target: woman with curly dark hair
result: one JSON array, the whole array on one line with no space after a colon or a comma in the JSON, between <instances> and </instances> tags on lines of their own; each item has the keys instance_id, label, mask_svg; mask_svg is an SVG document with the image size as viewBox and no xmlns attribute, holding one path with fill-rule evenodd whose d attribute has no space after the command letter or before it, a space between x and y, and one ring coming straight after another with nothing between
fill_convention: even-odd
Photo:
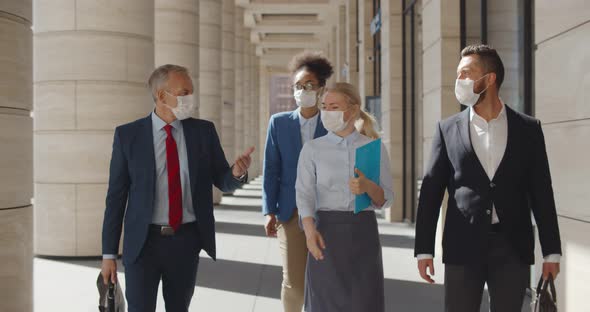
<instances>
[{"instance_id":1,"label":"woman with curly dark hair","mask_svg":"<svg viewBox=\"0 0 590 312\"><path fill-rule=\"evenodd\" d=\"M307 256L306 236L299 226L299 216L295 196L295 186L298 157L304 144L327 133L319 117L318 101L327 82L333 73L333 69L328 59L319 52L305 51L293 57L288 69L292 72L293 94L298 107L295 111L277 113L270 118L265 150L263 177L263 212L266 217L266 223L265 228L267 236L278 237L280 246L283 265L283 278L281 296L285 312L297 311L301 312L304 300L304 280Z\"/></svg>"}]
</instances>

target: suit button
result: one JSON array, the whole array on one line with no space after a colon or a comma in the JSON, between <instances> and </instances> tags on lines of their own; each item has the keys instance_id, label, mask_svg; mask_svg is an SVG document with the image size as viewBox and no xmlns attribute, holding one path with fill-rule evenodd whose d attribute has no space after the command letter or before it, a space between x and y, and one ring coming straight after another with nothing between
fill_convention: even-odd
<instances>
[{"instance_id":1,"label":"suit button","mask_svg":"<svg viewBox=\"0 0 590 312\"><path fill-rule=\"evenodd\" d=\"M487 209L489 210L486 210L486 214L489 215L491 214L491 210Z\"/></svg>"},{"instance_id":2,"label":"suit button","mask_svg":"<svg viewBox=\"0 0 590 312\"><path fill-rule=\"evenodd\" d=\"M489 186L491 187L489 188L493 188L492 189L496 187L495 183L493 182L491 182Z\"/></svg>"}]
</instances>

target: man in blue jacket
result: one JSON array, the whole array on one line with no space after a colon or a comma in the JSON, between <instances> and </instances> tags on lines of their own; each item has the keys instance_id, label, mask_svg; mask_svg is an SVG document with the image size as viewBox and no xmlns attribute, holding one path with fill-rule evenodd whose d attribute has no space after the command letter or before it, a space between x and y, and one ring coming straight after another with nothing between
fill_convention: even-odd
<instances>
[{"instance_id":1,"label":"man in blue jacket","mask_svg":"<svg viewBox=\"0 0 590 312\"><path fill-rule=\"evenodd\" d=\"M283 263L283 278L281 295L284 311L289 312L302 310L304 298L304 277L306 265L307 250L305 236L299 225L295 197L295 186L298 158L303 144L327 133L319 117L318 103L322 90L333 71L331 64L321 53L307 51L295 56L288 67L292 73L294 97L298 106L294 111L278 113L270 118L265 150L263 177L263 213L267 217L265 229L268 236L279 238Z\"/></svg>"},{"instance_id":2,"label":"man in blue jacket","mask_svg":"<svg viewBox=\"0 0 590 312\"><path fill-rule=\"evenodd\" d=\"M102 236L103 263L102 272L105 285L109 279L116 283L117 266L115 260L118 253L122 227L124 223L123 263L125 270L128 311L133 312L155 311L159 284L162 279L166 311L187 311L194 291L200 250L204 250L215 260L215 235L212 196L212 184L225 192L233 191L247 180L247 170L250 164L253 147L237 158L232 168L228 165L213 123L208 121L190 118L195 111L192 82L186 68L175 65L163 65L153 72L148 82L156 108L149 116L119 127L115 131Z\"/></svg>"}]
</instances>

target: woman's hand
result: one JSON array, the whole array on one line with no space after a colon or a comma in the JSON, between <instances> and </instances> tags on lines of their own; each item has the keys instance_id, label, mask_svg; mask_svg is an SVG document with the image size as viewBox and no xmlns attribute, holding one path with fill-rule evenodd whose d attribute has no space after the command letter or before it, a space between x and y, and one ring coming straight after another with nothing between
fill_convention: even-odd
<instances>
[{"instance_id":1,"label":"woman's hand","mask_svg":"<svg viewBox=\"0 0 590 312\"><path fill-rule=\"evenodd\" d=\"M349 188L351 192L355 195L361 195L367 193L376 207L382 207L386 201L384 196L384 192L382 188L374 182L369 179L357 168L355 168L355 173L359 176L356 178L351 178L349 181Z\"/></svg>"},{"instance_id":2,"label":"woman's hand","mask_svg":"<svg viewBox=\"0 0 590 312\"><path fill-rule=\"evenodd\" d=\"M369 182L373 182L366 178L366 177L359 169L355 168L355 173L359 176L356 178L351 178L349 181L349 188L351 192L355 195L360 195L368 192L369 186Z\"/></svg>"},{"instance_id":3,"label":"woman's hand","mask_svg":"<svg viewBox=\"0 0 590 312\"><path fill-rule=\"evenodd\" d=\"M314 223L314 219L311 217L307 217L302 220L306 237L306 241L307 247L311 255L318 261L324 259L323 251L326 247L322 236L317 230Z\"/></svg>"}]
</instances>

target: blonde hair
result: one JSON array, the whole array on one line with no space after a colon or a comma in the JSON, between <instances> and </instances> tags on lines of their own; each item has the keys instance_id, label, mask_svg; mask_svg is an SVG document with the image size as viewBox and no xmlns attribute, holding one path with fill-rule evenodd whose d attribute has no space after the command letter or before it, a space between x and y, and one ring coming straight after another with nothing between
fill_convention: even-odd
<instances>
[{"instance_id":1,"label":"blonde hair","mask_svg":"<svg viewBox=\"0 0 590 312\"><path fill-rule=\"evenodd\" d=\"M354 105L358 105L359 107L360 116L358 118L355 122L355 126L358 131L362 134L373 139L377 139L380 137L379 133L375 130L377 122L375 118L369 113L364 110L361 106L361 98L359 93L356 87L350 83L342 82L338 82L330 85L325 89L324 95L329 92L333 92L341 94L346 98L349 104Z\"/></svg>"}]
</instances>

